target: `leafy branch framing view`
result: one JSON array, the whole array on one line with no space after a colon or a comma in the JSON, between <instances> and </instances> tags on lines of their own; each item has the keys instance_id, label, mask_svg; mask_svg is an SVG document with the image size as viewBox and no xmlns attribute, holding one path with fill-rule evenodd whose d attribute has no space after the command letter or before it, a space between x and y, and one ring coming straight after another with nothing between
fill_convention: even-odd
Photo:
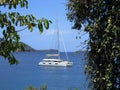
<instances>
[{"instance_id":1,"label":"leafy branch framing view","mask_svg":"<svg viewBox=\"0 0 120 90\"><path fill-rule=\"evenodd\" d=\"M120 0L68 0L68 2L66 5L68 11L67 16L67 17L69 21L74 23L73 29L81 30L81 26L84 25L85 29L84 31L89 33L88 50L88 55L87 62L85 66L85 72L88 77L89 81L89 87L93 90L119 90L120 88ZM51 21L44 18L38 19L34 16L31 14L23 15L23 16L18 12L9 12L9 11L4 13L1 9L0 11L0 28L2 32L3 36L1 37L0 35L0 55L7 59L8 60L10 64L17 64L18 62L14 56L13 53L14 52L18 49L24 50L24 46L20 42L20 37L18 33L19 32L25 30L29 30L31 33L36 26L39 30L41 34L42 33L44 29L48 29L51 22ZM0 7L8 8L9 10L14 9L12 8L17 9L17 7L24 8L28 9L28 1L26 0L0 0ZM19 30L15 29L18 27L23 27L23 29Z\"/></svg>"},{"instance_id":2,"label":"leafy branch framing view","mask_svg":"<svg viewBox=\"0 0 120 90\"><path fill-rule=\"evenodd\" d=\"M0 12L0 27L2 32L3 30L3 37L0 37L0 55L7 59L8 59L9 63L12 64L17 64L18 62L12 53L19 49L22 50L24 50L24 47L22 43L20 43L20 37L18 33L19 32L27 29L31 31L32 33L33 29L37 27L39 29L40 33L42 33L44 28L47 29L49 28L49 24L52 23L51 21L44 18L38 19L34 16L31 14L23 15L23 16L18 12L8 12L10 11L3 13L1 9ZM1 0L0 3L0 7L2 7L10 9L17 9L17 7L24 8L28 9L28 1L26 0ZM23 29L19 30L15 29L18 27L23 27Z\"/></svg>"},{"instance_id":3,"label":"leafy branch framing view","mask_svg":"<svg viewBox=\"0 0 120 90\"><path fill-rule=\"evenodd\" d=\"M87 63L85 66L85 72L88 77L89 81L90 79L89 87L93 90L119 90L120 88L120 45L120 0L69 0L67 4L68 14L67 12L67 17L70 21L74 23L74 24L73 28L76 29L81 30L81 26L84 25L85 27L85 31L88 32L89 36L88 47L88 56Z\"/></svg>"}]
</instances>

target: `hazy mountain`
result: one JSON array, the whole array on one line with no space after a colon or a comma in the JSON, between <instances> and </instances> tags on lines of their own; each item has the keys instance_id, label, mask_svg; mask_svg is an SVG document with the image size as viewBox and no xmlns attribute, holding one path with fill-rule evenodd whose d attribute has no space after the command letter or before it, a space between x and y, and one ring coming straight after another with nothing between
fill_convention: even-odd
<instances>
[{"instance_id":1,"label":"hazy mountain","mask_svg":"<svg viewBox=\"0 0 120 90\"><path fill-rule=\"evenodd\" d=\"M21 42L24 46L24 50L27 51L37 51L34 49L30 46L22 42Z\"/></svg>"}]
</instances>

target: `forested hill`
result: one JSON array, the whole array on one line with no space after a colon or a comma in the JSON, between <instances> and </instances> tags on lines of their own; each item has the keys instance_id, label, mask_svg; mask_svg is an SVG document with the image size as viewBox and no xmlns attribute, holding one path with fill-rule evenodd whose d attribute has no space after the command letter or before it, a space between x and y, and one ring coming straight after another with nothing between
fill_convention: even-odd
<instances>
[{"instance_id":1,"label":"forested hill","mask_svg":"<svg viewBox=\"0 0 120 90\"><path fill-rule=\"evenodd\" d=\"M24 45L25 51L37 51L34 49L30 46L22 42L20 42ZM21 51L20 49L19 51Z\"/></svg>"},{"instance_id":2,"label":"forested hill","mask_svg":"<svg viewBox=\"0 0 120 90\"><path fill-rule=\"evenodd\" d=\"M22 42L19 43L23 44L25 49L23 50L28 51L37 51L28 45ZM0 37L0 44L3 40L2 37L1 39ZM23 51L19 49L19 48L15 51L21 51Z\"/></svg>"},{"instance_id":3,"label":"forested hill","mask_svg":"<svg viewBox=\"0 0 120 90\"><path fill-rule=\"evenodd\" d=\"M53 49L41 50L37 50L26 44L27 43L19 42L24 45L24 51L36 51L47 52L51 52L52 51L57 52L57 50ZM23 51L19 48L15 51L19 52ZM0 44L3 40L2 37L1 39L0 37Z\"/></svg>"}]
</instances>

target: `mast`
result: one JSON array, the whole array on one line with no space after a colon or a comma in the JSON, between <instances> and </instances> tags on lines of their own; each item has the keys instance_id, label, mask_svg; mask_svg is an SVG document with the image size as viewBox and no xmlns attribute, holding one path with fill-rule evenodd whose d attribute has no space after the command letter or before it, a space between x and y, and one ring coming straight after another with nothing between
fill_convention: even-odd
<instances>
[{"instance_id":1,"label":"mast","mask_svg":"<svg viewBox=\"0 0 120 90\"><path fill-rule=\"evenodd\" d=\"M58 59L60 59L60 36L58 24L58 19L56 20L57 26L56 25L57 33L57 39L58 47L57 45L58 51L58 55L59 53Z\"/></svg>"}]
</instances>

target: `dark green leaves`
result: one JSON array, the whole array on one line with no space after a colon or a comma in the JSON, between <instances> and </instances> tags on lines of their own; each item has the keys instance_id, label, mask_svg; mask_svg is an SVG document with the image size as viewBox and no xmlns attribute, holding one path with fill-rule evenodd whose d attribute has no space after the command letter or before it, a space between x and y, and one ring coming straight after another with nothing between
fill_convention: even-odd
<instances>
[{"instance_id":1,"label":"dark green leaves","mask_svg":"<svg viewBox=\"0 0 120 90\"><path fill-rule=\"evenodd\" d=\"M4 6L4 7L8 6L9 9L15 8L16 9L18 5L22 8L24 7L28 8L28 1L26 0L1 0L0 2L0 6Z\"/></svg>"},{"instance_id":2,"label":"dark green leaves","mask_svg":"<svg viewBox=\"0 0 120 90\"><path fill-rule=\"evenodd\" d=\"M24 16L22 16L18 13L14 12L10 13L8 13L8 15L11 21L11 23L16 25L17 26L18 25L23 26L27 26L30 31L31 32L32 32L34 27L36 27L36 25L37 25L40 32L43 32L44 26L46 30L47 29L49 28L49 24L52 23L51 21L43 18L39 20L37 20L34 16L29 14Z\"/></svg>"},{"instance_id":3,"label":"dark green leaves","mask_svg":"<svg viewBox=\"0 0 120 90\"><path fill-rule=\"evenodd\" d=\"M69 0L67 5L68 13L67 12L67 17L70 21L74 23L74 24L73 28L81 30L81 25L84 24L85 26L85 31L89 33L88 50L88 57L87 62L85 67L86 69L86 74L87 74L90 81L90 88L93 90L116 90L120 88L120 80L118 80L119 76L118 74L120 71L119 72L120 66L120 42L120 7L119 9L120 4L120 0Z\"/></svg>"},{"instance_id":4,"label":"dark green leaves","mask_svg":"<svg viewBox=\"0 0 120 90\"><path fill-rule=\"evenodd\" d=\"M46 28L44 29L48 29L49 28L49 24L52 23L51 21L43 18L40 20L38 20L38 27L41 33L42 31L43 33L43 28L44 30L43 26Z\"/></svg>"},{"instance_id":5,"label":"dark green leaves","mask_svg":"<svg viewBox=\"0 0 120 90\"><path fill-rule=\"evenodd\" d=\"M38 23L38 27L41 33L42 31L43 33L43 27L42 22L40 22Z\"/></svg>"},{"instance_id":6,"label":"dark green leaves","mask_svg":"<svg viewBox=\"0 0 120 90\"><path fill-rule=\"evenodd\" d=\"M19 44L19 41L20 37L19 36L15 30L15 27L13 26L9 26L6 28L7 29L3 31L3 35L4 37L2 41L0 41L0 55L4 56L3 57L8 59L10 64L17 64L18 62L12 54L14 52L19 48L19 49L23 47Z\"/></svg>"},{"instance_id":7,"label":"dark green leaves","mask_svg":"<svg viewBox=\"0 0 120 90\"><path fill-rule=\"evenodd\" d=\"M1 9L0 12L0 28L2 32L3 31L2 35L3 33L2 39L0 36L0 55L7 59L8 59L9 63L12 64L17 64L18 62L12 53L17 51L21 51L24 50L24 46L21 42L20 44L20 37L18 32L22 31L27 29L31 31L29 32L32 32L34 28L38 28L41 34L43 32L44 28L47 29L49 28L49 24L52 22L48 20L43 18L42 19L38 19L34 16L31 14L24 15L20 15L20 13L18 12L7 12L3 13ZM0 6L3 6L10 9L14 8L15 10L18 7L22 8L24 7L28 8L28 1L26 0L1 0L0 2ZM20 27L24 29L19 29L17 28L21 28Z\"/></svg>"},{"instance_id":8,"label":"dark green leaves","mask_svg":"<svg viewBox=\"0 0 120 90\"><path fill-rule=\"evenodd\" d=\"M44 21L44 25L47 30L49 28L49 24L48 20L45 19Z\"/></svg>"},{"instance_id":9,"label":"dark green leaves","mask_svg":"<svg viewBox=\"0 0 120 90\"><path fill-rule=\"evenodd\" d=\"M8 59L8 60L11 65L16 64L18 64L18 60L16 60L16 58L12 55L13 56L9 56Z\"/></svg>"}]
</instances>

